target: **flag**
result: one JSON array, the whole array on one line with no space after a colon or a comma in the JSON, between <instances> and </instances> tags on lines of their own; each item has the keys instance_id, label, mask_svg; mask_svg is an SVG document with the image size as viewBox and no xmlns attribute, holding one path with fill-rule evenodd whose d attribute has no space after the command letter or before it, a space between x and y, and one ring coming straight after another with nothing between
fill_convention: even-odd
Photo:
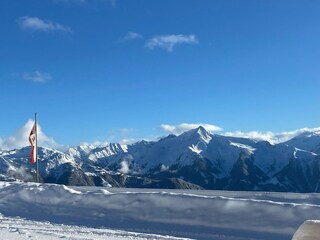
<instances>
[{"instance_id":1,"label":"flag","mask_svg":"<svg viewBox=\"0 0 320 240\"><path fill-rule=\"evenodd\" d=\"M33 128L31 130L29 137L29 141L31 145L31 151L30 160L31 164L35 163L37 159L36 157L37 155L37 142L36 138L37 130L36 123L35 121Z\"/></svg>"}]
</instances>

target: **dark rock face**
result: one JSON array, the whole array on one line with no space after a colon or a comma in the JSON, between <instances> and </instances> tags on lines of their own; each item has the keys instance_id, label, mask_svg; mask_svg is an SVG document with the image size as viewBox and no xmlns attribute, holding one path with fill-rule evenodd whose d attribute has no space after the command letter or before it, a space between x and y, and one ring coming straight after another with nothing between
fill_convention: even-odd
<instances>
[{"instance_id":1,"label":"dark rock face","mask_svg":"<svg viewBox=\"0 0 320 240\"><path fill-rule=\"evenodd\" d=\"M65 164L59 165L56 169L56 171L51 171L49 175L44 177L43 180L45 182L61 184L76 186L95 186L94 180L93 178L86 175L82 169L78 168L75 167L68 163L63 163Z\"/></svg>"},{"instance_id":2,"label":"dark rock face","mask_svg":"<svg viewBox=\"0 0 320 240\"><path fill-rule=\"evenodd\" d=\"M281 184L282 188L289 191L294 192L320 192L320 161L319 157L312 161L307 163L303 161L299 161L298 159L290 159L289 164L282 169L276 176L276 177Z\"/></svg>"},{"instance_id":3,"label":"dark rock face","mask_svg":"<svg viewBox=\"0 0 320 240\"><path fill-rule=\"evenodd\" d=\"M258 167L255 165L252 157L241 154L238 160L233 167L230 173L230 178L226 179L227 183L227 185L225 189L231 190L243 190L247 191L256 190L260 190L261 186L259 186L259 184L267 179L267 177L263 171Z\"/></svg>"}]
</instances>

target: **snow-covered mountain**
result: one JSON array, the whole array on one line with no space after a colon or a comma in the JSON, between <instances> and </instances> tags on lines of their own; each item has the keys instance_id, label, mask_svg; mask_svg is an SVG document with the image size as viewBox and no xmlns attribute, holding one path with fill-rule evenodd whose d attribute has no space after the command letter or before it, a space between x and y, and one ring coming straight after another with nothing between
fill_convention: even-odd
<instances>
[{"instance_id":1,"label":"snow-covered mountain","mask_svg":"<svg viewBox=\"0 0 320 240\"><path fill-rule=\"evenodd\" d=\"M62 183L70 185L87 185L132 187L214 189L233 190L289 191L298 192L320 192L320 132L305 132L284 143L272 144L266 141L258 141L253 139L216 135L207 132L202 126L177 136L170 135L159 140L151 142L141 141L131 145L109 144L105 146L83 145L70 148L63 152L54 149L40 148L39 153L39 162L41 179L45 182ZM16 179L27 181L34 179L34 166L29 165L29 147L10 151L0 151L0 178L9 180Z\"/></svg>"},{"instance_id":2,"label":"snow-covered mountain","mask_svg":"<svg viewBox=\"0 0 320 240\"><path fill-rule=\"evenodd\" d=\"M292 146L305 150L319 154L320 154L320 129L319 131L311 132L312 131L307 131L297 136L286 142L286 144Z\"/></svg>"}]
</instances>

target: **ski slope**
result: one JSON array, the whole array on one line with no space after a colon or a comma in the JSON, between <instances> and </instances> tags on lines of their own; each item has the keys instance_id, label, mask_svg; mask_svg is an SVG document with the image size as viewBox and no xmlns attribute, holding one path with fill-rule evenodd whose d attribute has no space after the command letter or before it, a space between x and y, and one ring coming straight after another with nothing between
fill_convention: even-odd
<instances>
[{"instance_id":1,"label":"ski slope","mask_svg":"<svg viewBox=\"0 0 320 240\"><path fill-rule=\"evenodd\" d=\"M233 240L256 239L290 239L301 224L308 219L320 219L320 194L269 193L259 192L237 192L209 191L126 189L87 187L76 187L72 188L61 185L28 183L2 183L0 185L0 235L4 239L142 239L228 239Z\"/></svg>"}]
</instances>

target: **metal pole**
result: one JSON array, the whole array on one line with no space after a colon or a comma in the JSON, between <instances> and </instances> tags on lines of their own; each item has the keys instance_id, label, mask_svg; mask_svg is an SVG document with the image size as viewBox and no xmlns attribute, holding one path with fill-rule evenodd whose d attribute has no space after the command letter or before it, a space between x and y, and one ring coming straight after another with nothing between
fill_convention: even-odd
<instances>
[{"instance_id":1,"label":"metal pole","mask_svg":"<svg viewBox=\"0 0 320 240\"><path fill-rule=\"evenodd\" d=\"M36 160L35 158L36 162L36 182L39 183L39 174L38 159L38 140L37 125L37 113L35 113L35 137L36 135L35 139L36 145L35 144L36 150L35 148L36 152Z\"/></svg>"}]
</instances>

